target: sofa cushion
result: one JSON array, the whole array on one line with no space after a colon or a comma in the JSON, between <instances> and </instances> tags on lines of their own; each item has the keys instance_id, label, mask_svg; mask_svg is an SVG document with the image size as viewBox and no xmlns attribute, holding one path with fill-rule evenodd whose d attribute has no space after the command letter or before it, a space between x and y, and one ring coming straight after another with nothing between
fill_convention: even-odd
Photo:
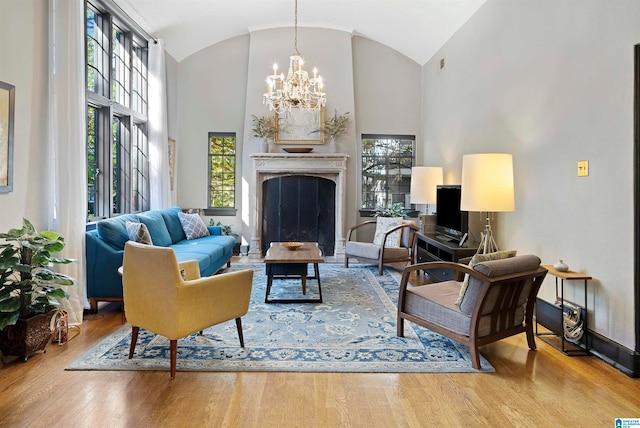
<instances>
[{"instance_id":1,"label":"sofa cushion","mask_svg":"<svg viewBox=\"0 0 640 428\"><path fill-rule=\"evenodd\" d=\"M211 235L207 227L204 223L201 217L197 213L187 214L179 211L178 215L185 233L187 240L191 240Z\"/></svg>"},{"instance_id":2,"label":"sofa cushion","mask_svg":"<svg viewBox=\"0 0 640 428\"><path fill-rule=\"evenodd\" d=\"M494 277L537 269L540 264L540 259L534 255L525 255L504 259L483 262L474 266L474 269L483 274L490 277ZM466 292L460 305L460 310L465 313L471 314L479 297L480 289L480 282L475 278L471 278ZM495 288L489 292L485 299L483 314L491 311L498 297L499 289ZM527 299L532 284L530 283L523 291L520 296L519 304L524 305Z\"/></svg>"},{"instance_id":3,"label":"sofa cushion","mask_svg":"<svg viewBox=\"0 0 640 428\"><path fill-rule=\"evenodd\" d=\"M428 321L445 327L450 330L463 335L468 336L470 327L470 317L459 310L455 303L457 297L462 283L456 281L446 281L413 287L408 287L405 302L405 312L412 314L420 314L420 317L426 319L426 314L428 314Z\"/></svg>"},{"instance_id":4,"label":"sofa cushion","mask_svg":"<svg viewBox=\"0 0 640 428\"><path fill-rule=\"evenodd\" d=\"M408 287L405 302L405 312L416 315L431 322L454 332L469 337L471 324L471 315L461 311L455 303L461 284L455 280L412 287ZM491 333L491 315L485 315L480 317L478 325L478 338ZM525 310L524 306L520 306L515 312L514 325L520 325L524 319Z\"/></svg>"},{"instance_id":5,"label":"sofa cushion","mask_svg":"<svg viewBox=\"0 0 640 428\"><path fill-rule=\"evenodd\" d=\"M479 263L492 260L497 260L515 257L517 250L509 250L507 251L499 251L491 253L483 254L475 254L471 259L468 265L469 267L473 268ZM456 305L460 305L463 299L465 293L468 287L469 281L469 275L465 273L465 275L459 295L456 301Z\"/></svg>"},{"instance_id":6,"label":"sofa cushion","mask_svg":"<svg viewBox=\"0 0 640 428\"><path fill-rule=\"evenodd\" d=\"M184 240L170 247L174 249L178 261L183 261L192 259L198 261L201 271L211 264L224 257L224 244L227 240L217 242L215 241L224 237L217 236L219 237L205 237L194 240Z\"/></svg>"},{"instance_id":7,"label":"sofa cushion","mask_svg":"<svg viewBox=\"0 0 640 428\"><path fill-rule=\"evenodd\" d=\"M144 213L139 214L138 217L141 222L145 224L151 236L154 245L158 246L169 247L172 243L166 224L162 215L159 211L149 211Z\"/></svg>"},{"instance_id":8,"label":"sofa cushion","mask_svg":"<svg viewBox=\"0 0 640 428\"><path fill-rule=\"evenodd\" d=\"M345 248L345 252L350 256L358 258L367 259L378 260L380 256L381 248L380 246L372 243L353 241L348 241ZM384 251L385 253L385 259L395 259L408 257L410 249L402 247L397 248L393 247L393 248L386 247Z\"/></svg>"},{"instance_id":9,"label":"sofa cushion","mask_svg":"<svg viewBox=\"0 0 640 428\"><path fill-rule=\"evenodd\" d=\"M376 229L373 241L374 244L381 245L383 241L385 233L390 229L397 226L402 224L402 217L395 218L393 217L378 217L376 221ZM397 230L388 236L385 245L387 247L399 247L400 245L401 230Z\"/></svg>"},{"instance_id":10,"label":"sofa cushion","mask_svg":"<svg viewBox=\"0 0 640 428\"><path fill-rule=\"evenodd\" d=\"M129 235L126 229L126 221L139 222L138 216L131 214L126 214L120 216L99 221L96 226L99 235L102 240L117 250L124 250L125 243L129 240Z\"/></svg>"},{"instance_id":11,"label":"sofa cushion","mask_svg":"<svg viewBox=\"0 0 640 428\"><path fill-rule=\"evenodd\" d=\"M167 227L171 240L172 244L174 244L187 238L186 237L179 218L178 213L181 212L181 208L176 206L176 207L167 208L159 211L163 218Z\"/></svg>"},{"instance_id":12,"label":"sofa cushion","mask_svg":"<svg viewBox=\"0 0 640 428\"><path fill-rule=\"evenodd\" d=\"M136 242L148 245L153 245L152 239L146 226L144 223L126 221L125 226L129 236L129 239Z\"/></svg>"},{"instance_id":13,"label":"sofa cushion","mask_svg":"<svg viewBox=\"0 0 640 428\"><path fill-rule=\"evenodd\" d=\"M511 260L500 260L490 263L485 263L487 262L477 264L474 268L479 272L489 277L493 277L505 275L537 269L541 262L540 258L538 256L529 254L515 257Z\"/></svg>"}]
</instances>

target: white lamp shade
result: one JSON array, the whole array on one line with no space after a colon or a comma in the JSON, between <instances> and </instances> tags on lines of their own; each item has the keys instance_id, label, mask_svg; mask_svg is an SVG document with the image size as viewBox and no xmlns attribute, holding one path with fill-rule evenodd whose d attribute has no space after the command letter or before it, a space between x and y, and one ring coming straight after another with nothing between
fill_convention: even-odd
<instances>
[{"instance_id":1,"label":"white lamp shade","mask_svg":"<svg viewBox=\"0 0 640 428\"><path fill-rule=\"evenodd\" d=\"M421 166L412 168L410 190L410 202L413 204L434 204L437 202L436 195L436 187L443 184L443 171L442 167L428 167Z\"/></svg>"},{"instance_id":2,"label":"white lamp shade","mask_svg":"<svg viewBox=\"0 0 640 428\"><path fill-rule=\"evenodd\" d=\"M461 210L481 212L503 212L514 211L514 184L512 155L499 153L485 153L463 155L461 193Z\"/></svg>"}]
</instances>

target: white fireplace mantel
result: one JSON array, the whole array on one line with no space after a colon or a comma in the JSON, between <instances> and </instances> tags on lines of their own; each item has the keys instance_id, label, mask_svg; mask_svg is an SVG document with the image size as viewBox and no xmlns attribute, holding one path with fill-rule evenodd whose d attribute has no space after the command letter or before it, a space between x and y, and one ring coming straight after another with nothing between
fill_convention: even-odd
<instances>
[{"instance_id":1,"label":"white fireplace mantel","mask_svg":"<svg viewBox=\"0 0 640 428\"><path fill-rule=\"evenodd\" d=\"M262 209L262 185L264 181L275 177L291 175L305 175L326 178L336 183L335 202L335 246L334 255L338 261L344 260L345 233L344 229L345 221L346 171L348 155L344 153L306 153L302 154L270 153L258 153L250 155L253 165L253 174L251 182L251 194L256 196L249 199L250 207L251 240L250 245L249 258L256 259L261 258L261 239L262 233L261 229Z\"/></svg>"}]
</instances>

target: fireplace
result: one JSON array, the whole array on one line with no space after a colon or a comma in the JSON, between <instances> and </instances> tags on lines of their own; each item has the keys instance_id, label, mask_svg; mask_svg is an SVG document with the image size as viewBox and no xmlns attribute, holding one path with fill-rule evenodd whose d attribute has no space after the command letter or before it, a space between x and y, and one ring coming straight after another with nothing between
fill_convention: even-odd
<instances>
[{"instance_id":1,"label":"fireplace","mask_svg":"<svg viewBox=\"0 0 640 428\"><path fill-rule=\"evenodd\" d=\"M268 250L270 242L287 242L291 241L316 242L325 256L333 256L335 244L335 182L326 178L303 175L292 175L272 178L262 182L262 216L261 220L262 230L261 237L262 255Z\"/></svg>"},{"instance_id":2,"label":"fireplace","mask_svg":"<svg viewBox=\"0 0 640 428\"><path fill-rule=\"evenodd\" d=\"M322 240L325 246L333 246L333 248L324 248L325 254L329 256L333 254L337 260L344 260L345 191L346 167L348 155L341 153L323 153L289 154L262 153L251 155L253 166L251 193L254 197L250 199L251 208L250 212L251 238L249 258L261 258L270 243L266 240L305 240L318 242ZM292 197L293 189L300 193L300 186L305 188L304 193L308 194L315 188L316 195L311 198L327 197L327 192L333 195L333 204L329 203L329 210L323 210L318 204L313 208L317 214L311 214L306 205L301 209L292 207L298 205L297 196ZM268 215L264 215L265 205L265 198L268 193L270 201L277 195L278 201L286 201L287 212L284 217L280 207L274 212L275 202L266 201L266 206L269 211ZM321 216L316 226L303 224L307 219L301 217L316 215ZM302 221L301 226L291 227L293 222ZM323 230L308 231L307 227L317 227ZM327 230L333 234L333 239L325 237ZM323 222L332 224L333 229L324 227ZM275 230L279 225L285 224L284 230ZM286 187L283 195L282 182ZM279 187L279 190L272 190L271 187ZM262 231L266 227L267 237ZM275 178L284 180L270 181Z\"/></svg>"}]
</instances>

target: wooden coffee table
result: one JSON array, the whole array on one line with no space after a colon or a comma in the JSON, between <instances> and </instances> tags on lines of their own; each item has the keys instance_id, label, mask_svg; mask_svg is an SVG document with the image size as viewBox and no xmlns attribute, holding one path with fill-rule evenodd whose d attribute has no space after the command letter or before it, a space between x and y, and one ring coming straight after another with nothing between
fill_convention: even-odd
<instances>
[{"instance_id":1,"label":"wooden coffee table","mask_svg":"<svg viewBox=\"0 0 640 428\"><path fill-rule=\"evenodd\" d=\"M322 292L318 264L324 262L321 251L316 242L305 242L301 247L294 250L290 250L282 246L280 242L272 242L266 254L264 260L266 266L267 284L265 299L265 303L322 303ZM306 296L306 283L307 279L315 279L318 283L318 298L300 299L285 299L269 298L273 279L292 278L301 278L302 286L302 294ZM307 276L308 263L313 263L314 267L314 276Z\"/></svg>"}]
</instances>

